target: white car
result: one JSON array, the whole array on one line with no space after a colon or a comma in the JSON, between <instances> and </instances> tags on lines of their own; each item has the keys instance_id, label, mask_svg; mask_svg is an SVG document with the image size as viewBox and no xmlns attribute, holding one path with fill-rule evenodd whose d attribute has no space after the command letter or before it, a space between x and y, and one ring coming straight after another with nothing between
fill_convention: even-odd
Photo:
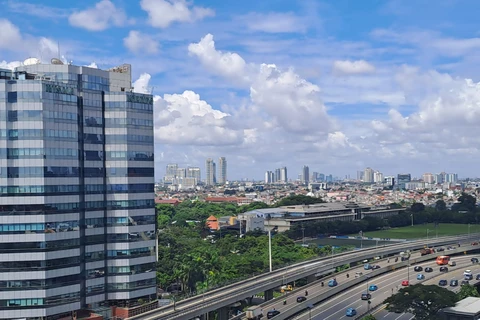
<instances>
[{"instance_id":1,"label":"white car","mask_svg":"<svg viewBox=\"0 0 480 320\"><path fill-rule=\"evenodd\" d=\"M472 270L465 270L464 273L464 278L465 280L469 280L473 279L473 275L471 271Z\"/></svg>"}]
</instances>

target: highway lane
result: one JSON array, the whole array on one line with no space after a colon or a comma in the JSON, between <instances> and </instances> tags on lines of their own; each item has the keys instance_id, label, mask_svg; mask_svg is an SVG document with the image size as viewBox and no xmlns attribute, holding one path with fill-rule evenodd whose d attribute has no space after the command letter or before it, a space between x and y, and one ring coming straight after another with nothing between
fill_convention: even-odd
<instances>
[{"instance_id":1,"label":"highway lane","mask_svg":"<svg viewBox=\"0 0 480 320\"><path fill-rule=\"evenodd\" d=\"M367 281L332 298L327 301L316 306L311 312L312 319L330 320L345 319L353 319L346 316L346 309L352 307L356 309L359 315L367 311L368 305L367 301L361 301L361 294L367 292ZM372 296L371 301L372 307L383 302L384 299L401 288L401 282L407 279L408 271L406 267L397 271L393 271L375 278L369 280L368 285L374 284L378 286L378 291L370 292ZM411 285L421 282L415 279L418 273L424 274L427 280L439 274L439 268L433 259L437 256L433 255L432 261L416 264L424 268L428 266L432 267L434 271L430 273L420 272L413 272L413 266L410 267L410 281ZM463 256L452 258L457 262L457 266L448 268L452 271L452 268L459 269L463 272L466 267L471 265L470 260L471 256ZM293 319L304 320L310 319L308 311Z\"/></svg>"},{"instance_id":2,"label":"highway lane","mask_svg":"<svg viewBox=\"0 0 480 320\"><path fill-rule=\"evenodd\" d=\"M255 293L264 291L267 287L271 287L272 283L281 283L284 276L292 278L323 268L329 264L330 259L312 261L296 264L290 268L277 270L236 283L232 285L209 291L207 293L183 300L176 303L176 309L171 305L153 310L140 315L131 317L130 319L147 320L170 319L189 319L210 310L214 310L240 300ZM418 248L424 244L425 240L412 241L412 242L396 244L379 248L366 249L345 254L335 255L334 262L338 264L345 263L346 260L363 259L366 257L373 257L378 255L382 252L399 252L414 247ZM444 237L430 240L430 244L439 243L444 246L455 243L468 243L479 238L480 234L472 234L450 237Z\"/></svg>"},{"instance_id":3,"label":"highway lane","mask_svg":"<svg viewBox=\"0 0 480 320\"><path fill-rule=\"evenodd\" d=\"M439 280L447 280L449 285L451 279L452 280L455 279L459 281L459 285L464 278L462 273L467 269L471 270L474 278L468 282L473 285L479 281L475 280L477 274L480 274L480 265L478 264L472 265L471 262L465 265L464 267L460 267L452 271L451 270L447 273L437 275L437 276L422 283L428 285L438 285ZM398 314L394 313L390 313L383 307L373 313L377 319L388 320L406 320L413 319L413 315L406 313ZM459 291L461 287L460 285L456 287L452 287L448 285L449 286L443 287L455 292ZM457 258L453 258L454 261ZM478 254L476 257L478 258Z\"/></svg>"},{"instance_id":4,"label":"highway lane","mask_svg":"<svg viewBox=\"0 0 480 320\"><path fill-rule=\"evenodd\" d=\"M344 283L349 280L354 279L356 272L361 272L366 275L376 271L364 270L362 263L360 266L349 269L343 273L339 273L334 276L324 279L324 287L321 286L321 282L315 282L309 285L302 287L301 291L293 293L288 292L284 297L271 300L271 302L264 305L263 306L264 313L265 312L274 308L279 311L282 312L290 308L297 303L296 301L297 297L305 295L303 291L307 290L309 294L307 299L323 294L329 290L328 281L335 277L339 285ZM389 265L395 264L395 256L388 259L384 259L369 263L373 264L378 264L383 268ZM412 252L410 259L413 260L421 255L419 251L415 252ZM283 300L287 299L287 305L283 305ZM346 277L347 272L351 278ZM245 315L240 319L246 319ZM308 305L308 301L303 303ZM457 244L451 244L452 246Z\"/></svg>"}]
</instances>

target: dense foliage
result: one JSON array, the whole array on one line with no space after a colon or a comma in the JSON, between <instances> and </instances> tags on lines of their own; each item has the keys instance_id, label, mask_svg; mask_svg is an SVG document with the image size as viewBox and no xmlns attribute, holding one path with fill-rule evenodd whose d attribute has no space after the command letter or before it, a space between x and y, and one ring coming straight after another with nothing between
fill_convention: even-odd
<instances>
[{"instance_id":1,"label":"dense foliage","mask_svg":"<svg viewBox=\"0 0 480 320\"><path fill-rule=\"evenodd\" d=\"M186 227L172 226L159 233L159 271L157 275L160 287L165 289L173 283L181 283L183 290L187 293L212 287L236 279L250 277L254 274L267 271L269 266L268 255L268 239L265 235L257 236L248 234L241 239L237 235L225 234L219 239L219 233L215 233L215 237L203 238L202 231L197 227ZM272 263L276 267L304 260L321 255L326 255L331 252L331 248L327 246L322 249L299 246L283 234L275 234L272 238Z\"/></svg>"},{"instance_id":2,"label":"dense foliage","mask_svg":"<svg viewBox=\"0 0 480 320\"><path fill-rule=\"evenodd\" d=\"M459 292L457 294L458 301L468 297L480 297L480 295L478 291L476 286L470 285L462 285Z\"/></svg>"},{"instance_id":3,"label":"dense foliage","mask_svg":"<svg viewBox=\"0 0 480 320\"><path fill-rule=\"evenodd\" d=\"M390 312L405 313L411 313L419 320L435 320L439 318L438 313L441 309L454 306L458 300L457 295L453 292L445 288L434 285L427 285L418 284L400 289L398 293L387 298L384 302L387 306L386 309Z\"/></svg>"}]
</instances>

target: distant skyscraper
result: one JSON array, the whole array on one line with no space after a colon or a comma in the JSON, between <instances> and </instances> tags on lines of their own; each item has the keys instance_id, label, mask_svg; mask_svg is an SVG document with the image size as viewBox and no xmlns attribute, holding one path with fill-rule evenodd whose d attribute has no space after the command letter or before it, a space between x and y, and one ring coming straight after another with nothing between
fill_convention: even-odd
<instances>
[{"instance_id":1,"label":"distant skyscraper","mask_svg":"<svg viewBox=\"0 0 480 320\"><path fill-rule=\"evenodd\" d=\"M302 183L306 185L310 184L309 183L310 174L309 173L309 167L306 165L304 165L302 169Z\"/></svg>"},{"instance_id":2,"label":"distant skyscraper","mask_svg":"<svg viewBox=\"0 0 480 320\"><path fill-rule=\"evenodd\" d=\"M210 158L209 157L206 161L206 185L211 186L215 185L216 183L216 166L214 161Z\"/></svg>"},{"instance_id":3,"label":"distant skyscraper","mask_svg":"<svg viewBox=\"0 0 480 320\"><path fill-rule=\"evenodd\" d=\"M363 181L364 179L364 171L357 171L357 180L359 181Z\"/></svg>"},{"instance_id":4,"label":"distant skyscraper","mask_svg":"<svg viewBox=\"0 0 480 320\"><path fill-rule=\"evenodd\" d=\"M220 157L219 160L218 166L217 183L221 184L225 184L227 180L227 161L225 157Z\"/></svg>"},{"instance_id":5,"label":"distant skyscraper","mask_svg":"<svg viewBox=\"0 0 480 320\"><path fill-rule=\"evenodd\" d=\"M179 168L177 169L176 178L179 179L186 178L187 176L187 169L185 168Z\"/></svg>"},{"instance_id":6,"label":"distant skyscraper","mask_svg":"<svg viewBox=\"0 0 480 320\"><path fill-rule=\"evenodd\" d=\"M369 167L367 167L364 171L363 181L366 183L373 183L374 181L374 170Z\"/></svg>"},{"instance_id":7,"label":"distant skyscraper","mask_svg":"<svg viewBox=\"0 0 480 320\"><path fill-rule=\"evenodd\" d=\"M187 170L187 177L190 178L194 178L196 179L195 182L196 183L198 184L201 180L201 171L199 167L188 167Z\"/></svg>"},{"instance_id":8,"label":"distant skyscraper","mask_svg":"<svg viewBox=\"0 0 480 320\"><path fill-rule=\"evenodd\" d=\"M176 178L177 174L178 166L178 164L167 164L166 169L166 173L164 177L164 181L167 182L172 182L172 180Z\"/></svg>"},{"instance_id":9,"label":"distant skyscraper","mask_svg":"<svg viewBox=\"0 0 480 320\"><path fill-rule=\"evenodd\" d=\"M384 181L383 173L379 172L380 171L375 171L374 176L374 182L377 183L383 183Z\"/></svg>"},{"instance_id":10,"label":"distant skyscraper","mask_svg":"<svg viewBox=\"0 0 480 320\"><path fill-rule=\"evenodd\" d=\"M409 174L398 174L397 177L397 188L400 189L405 189L407 183L411 182L411 175Z\"/></svg>"},{"instance_id":11,"label":"distant skyscraper","mask_svg":"<svg viewBox=\"0 0 480 320\"><path fill-rule=\"evenodd\" d=\"M384 183L388 186L394 186L395 182L395 177L393 176L388 176L384 178Z\"/></svg>"},{"instance_id":12,"label":"distant skyscraper","mask_svg":"<svg viewBox=\"0 0 480 320\"><path fill-rule=\"evenodd\" d=\"M322 182L325 181L325 174L320 173L318 176L318 180Z\"/></svg>"},{"instance_id":13,"label":"distant skyscraper","mask_svg":"<svg viewBox=\"0 0 480 320\"><path fill-rule=\"evenodd\" d=\"M287 169L286 167L282 167L281 169L280 167L280 180L285 183L287 183L288 182Z\"/></svg>"},{"instance_id":14,"label":"distant skyscraper","mask_svg":"<svg viewBox=\"0 0 480 320\"><path fill-rule=\"evenodd\" d=\"M280 168L276 169L275 170L275 181L273 182L280 182L281 180L281 172Z\"/></svg>"},{"instance_id":15,"label":"distant skyscraper","mask_svg":"<svg viewBox=\"0 0 480 320\"><path fill-rule=\"evenodd\" d=\"M422 176L424 182L429 184L433 184L435 182L435 178L433 174L429 173L427 173L423 174L423 178Z\"/></svg>"},{"instance_id":16,"label":"distant skyscraper","mask_svg":"<svg viewBox=\"0 0 480 320\"><path fill-rule=\"evenodd\" d=\"M272 178L273 176L272 171L266 171L265 174L265 183L269 184L272 183L273 183Z\"/></svg>"},{"instance_id":17,"label":"distant skyscraper","mask_svg":"<svg viewBox=\"0 0 480 320\"><path fill-rule=\"evenodd\" d=\"M318 181L318 172L313 172L311 175L311 181L315 182Z\"/></svg>"}]
</instances>

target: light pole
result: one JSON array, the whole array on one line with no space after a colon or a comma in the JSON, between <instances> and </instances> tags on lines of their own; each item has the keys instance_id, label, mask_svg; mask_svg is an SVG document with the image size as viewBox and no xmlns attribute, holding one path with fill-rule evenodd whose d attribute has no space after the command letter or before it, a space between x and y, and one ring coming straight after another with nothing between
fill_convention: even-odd
<instances>
[{"instance_id":1,"label":"light pole","mask_svg":"<svg viewBox=\"0 0 480 320\"><path fill-rule=\"evenodd\" d=\"M361 249L363 249L363 231L360 231L359 234L361 238Z\"/></svg>"},{"instance_id":2,"label":"light pole","mask_svg":"<svg viewBox=\"0 0 480 320\"><path fill-rule=\"evenodd\" d=\"M413 228L414 225L414 221L413 212L411 215L411 225Z\"/></svg>"},{"instance_id":3,"label":"light pole","mask_svg":"<svg viewBox=\"0 0 480 320\"><path fill-rule=\"evenodd\" d=\"M272 266L272 251L271 234L271 229L269 229L268 234L269 250L269 269L271 273L273 269Z\"/></svg>"},{"instance_id":4,"label":"light pole","mask_svg":"<svg viewBox=\"0 0 480 320\"><path fill-rule=\"evenodd\" d=\"M468 227L468 237L470 237L470 229L471 225L469 222Z\"/></svg>"},{"instance_id":5,"label":"light pole","mask_svg":"<svg viewBox=\"0 0 480 320\"><path fill-rule=\"evenodd\" d=\"M429 247L429 243L428 245L429 239L429 231L431 231L427 228L426 230L427 234L427 244L426 242L427 247Z\"/></svg>"},{"instance_id":6,"label":"light pole","mask_svg":"<svg viewBox=\"0 0 480 320\"><path fill-rule=\"evenodd\" d=\"M366 290L367 298L368 298L369 290L369 277L368 275L366 276L367 280L367 285ZM371 299L367 299L367 314L371 313L370 312L370 300Z\"/></svg>"},{"instance_id":7,"label":"light pole","mask_svg":"<svg viewBox=\"0 0 480 320\"><path fill-rule=\"evenodd\" d=\"M305 228L302 223L302 229L301 227L302 231L302 243L304 246L305 242Z\"/></svg>"},{"instance_id":8,"label":"light pole","mask_svg":"<svg viewBox=\"0 0 480 320\"><path fill-rule=\"evenodd\" d=\"M334 269L334 258L333 260L334 256L334 247L332 244L332 253L331 257L333 258L331 258L332 264L332 269Z\"/></svg>"}]
</instances>

